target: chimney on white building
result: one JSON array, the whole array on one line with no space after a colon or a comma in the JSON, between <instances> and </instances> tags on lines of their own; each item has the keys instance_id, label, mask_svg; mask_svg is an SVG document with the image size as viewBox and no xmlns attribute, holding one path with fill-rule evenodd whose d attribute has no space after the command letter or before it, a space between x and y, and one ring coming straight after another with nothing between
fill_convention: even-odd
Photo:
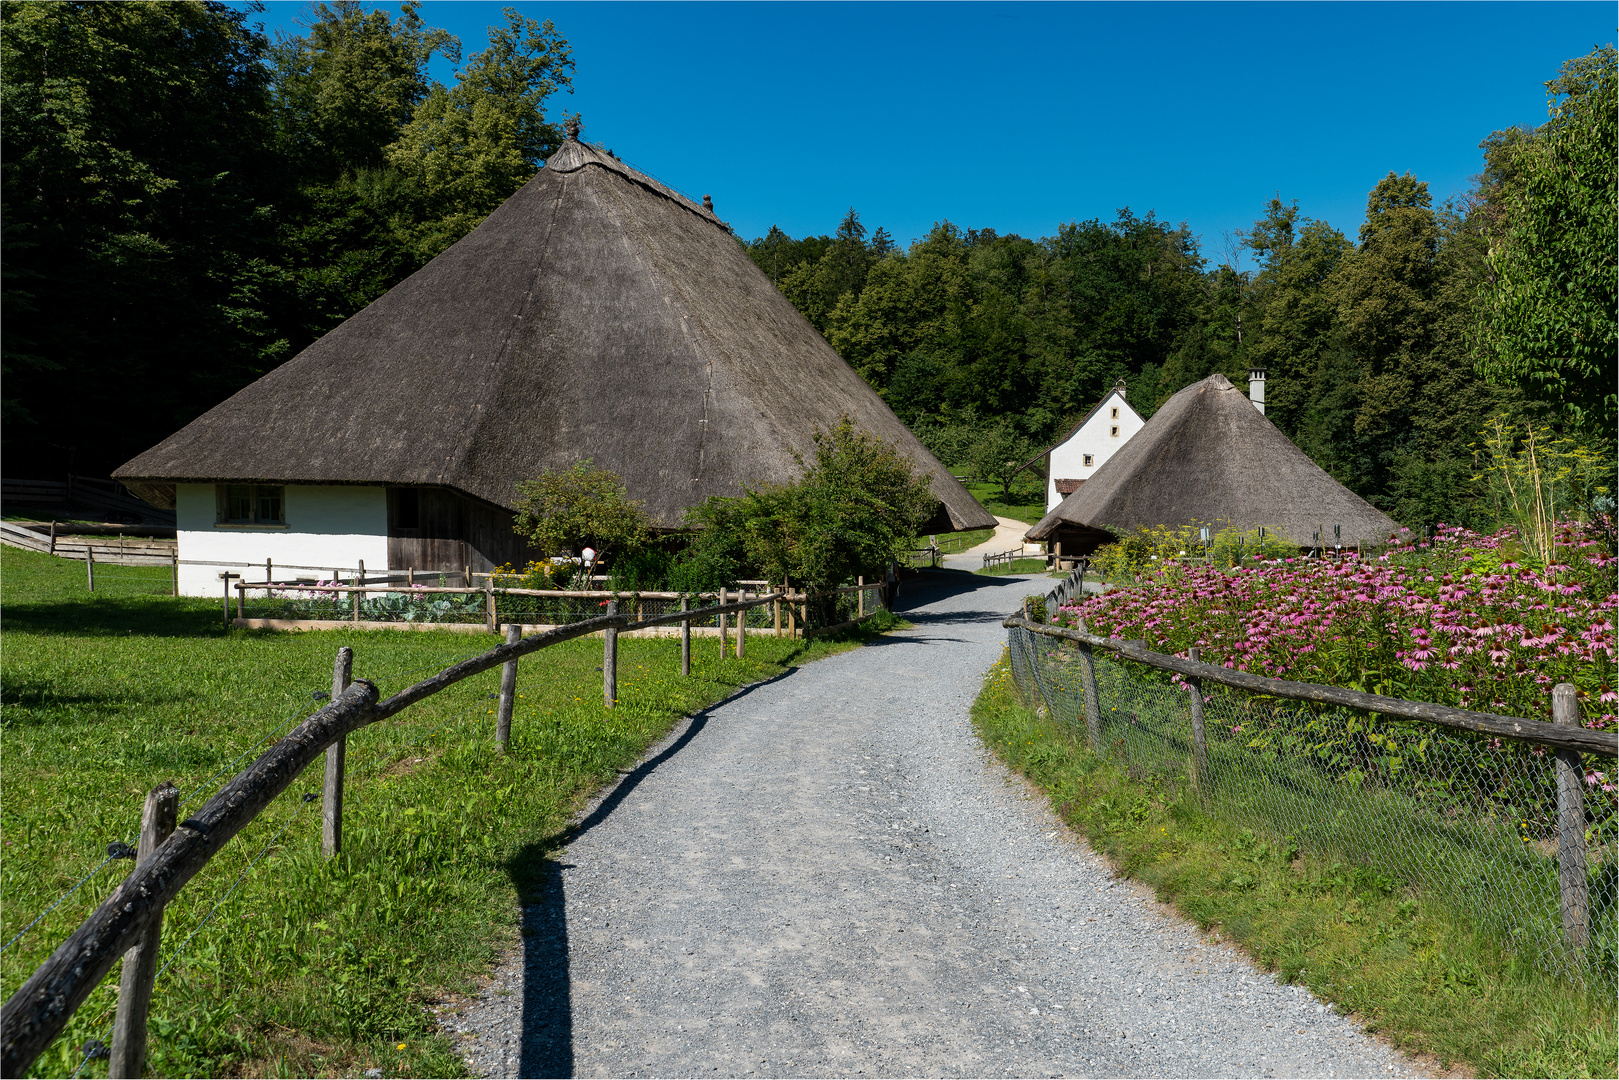
<instances>
[{"instance_id":1,"label":"chimney on white building","mask_svg":"<svg viewBox=\"0 0 1619 1080\"><path fill-rule=\"evenodd\" d=\"M1265 385L1266 371L1262 368L1251 368L1249 374L1249 392L1250 400L1262 416L1265 412Z\"/></svg>"},{"instance_id":2,"label":"chimney on white building","mask_svg":"<svg viewBox=\"0 0 1619 1080\"><path fill-rule=\"evenodd\" d=\"M1114 387L1114 391L1117 392L1121 399L1126 399L1126 384L1125 379L1121 376L1117 381Z\"/></svg>"}]
</instances>

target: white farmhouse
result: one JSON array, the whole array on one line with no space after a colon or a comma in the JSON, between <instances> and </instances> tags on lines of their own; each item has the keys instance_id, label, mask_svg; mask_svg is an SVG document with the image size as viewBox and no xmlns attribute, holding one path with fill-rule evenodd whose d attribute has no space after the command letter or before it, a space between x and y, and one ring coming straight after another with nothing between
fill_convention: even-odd
<instances>
[{"instance_id":1,"label":"white farmhouse","mask_svg":"<svg viewBox=\"0 0 1619 1080\"><path fill-rule=\"evenodd\" d=\"M1107 395L1061 439L1043 454L1046 479L1046 508L1047 514L1078 488L1144 426L1145 420L1126 402L1126 386L1122 377Z\"/></svg>"},{"instance_id":2,"label":"white farmhouse","mask_svg":"<svg viewBox=\"0 0 1619 1080\"><path fill-rule=\"evenodd\" d=\"M474 230L403 282L297 355L114 472L147 502L177 510L182 594L222 596L224 571L257 566L280 582L322 576L321 570L484 572L541 555L513 528L520 481L588 459L618 475L664 534L685 530L685 512L713 495L735 496L751 485L795 481L823 432L848 415L864 431L895 445L930 481L940 506L922 534L992 527L996 522L759 270L716 214L577 139L576 126L545 168Z\"/></svg>"}]
</instances>

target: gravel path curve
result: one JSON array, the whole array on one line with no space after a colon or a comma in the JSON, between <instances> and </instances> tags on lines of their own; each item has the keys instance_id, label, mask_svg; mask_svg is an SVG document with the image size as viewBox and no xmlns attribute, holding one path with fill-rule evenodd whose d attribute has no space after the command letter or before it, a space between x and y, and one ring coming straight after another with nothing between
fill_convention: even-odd
<instances>
[{"instance_id":1,"label":"gravel path curve","mask_svg":"<svg viewBox=\"0 0 1619 1080\"><path fill-rule=\"evenodd\" d=\"M1284 986L1155 903L1145 889L1120 879L1058 823L1045 803L987 753L970 728L968 710L1005 639L998 620L1034 588L1028 579L938 575L900 599L917 628L760 684L689 721L587 812L541 899L524 910L524 937L476 1000L442 1011L477 1076L852 1076L856 1075L1413 1076L1414 1065L1296 987Z\"/></svg>"}]
</instances>

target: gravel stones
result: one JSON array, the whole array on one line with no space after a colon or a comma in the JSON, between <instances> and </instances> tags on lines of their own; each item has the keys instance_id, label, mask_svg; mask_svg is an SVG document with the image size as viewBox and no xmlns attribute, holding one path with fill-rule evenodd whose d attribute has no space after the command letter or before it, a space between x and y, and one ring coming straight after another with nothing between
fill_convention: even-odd
<instances>
[{"instance_id":1,"label":"gravel stones","mask_svg":"<svg viewBox=\"0 0 1619 1080\"><path fill-rule=\"evenodd\" d=\"M1056 820L1045 801L999 765L973 734L967 712L1005 639L998 620L1046 580L938 574L908 585L901 602L916 627L749 689L692 719L588 810L538 901L525 908L522 939L476 1001L441 1016L477 1076L872 1076L876 1075L1297 1076L1412 1076L1414 1066L1297 987L1284 986L1154 903L1144 889L1119 878Z\"/></svg>"}]
</instances>

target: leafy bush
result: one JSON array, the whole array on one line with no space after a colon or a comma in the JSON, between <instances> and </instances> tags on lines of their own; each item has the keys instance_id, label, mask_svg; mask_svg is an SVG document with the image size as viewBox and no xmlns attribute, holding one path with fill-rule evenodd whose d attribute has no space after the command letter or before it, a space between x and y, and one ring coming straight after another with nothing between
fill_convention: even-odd
<instances>
[{"instance_id":1,"label":"leafy bush","mask_svg":"<svg viewBox=\"0 0 1619 1080\"><path fill-rule=\"evenodd\" d=\"M643 548L650 536L650 520L641 502L629 499L622 479L612 471L595 467L588 458L563 471L547 470L534 479L518 483L518 512L514 520L514 531L528 538L547 555L578 555L588 546L596 548L598 560L631 554Z\"/></svg>"}]
</instances>

